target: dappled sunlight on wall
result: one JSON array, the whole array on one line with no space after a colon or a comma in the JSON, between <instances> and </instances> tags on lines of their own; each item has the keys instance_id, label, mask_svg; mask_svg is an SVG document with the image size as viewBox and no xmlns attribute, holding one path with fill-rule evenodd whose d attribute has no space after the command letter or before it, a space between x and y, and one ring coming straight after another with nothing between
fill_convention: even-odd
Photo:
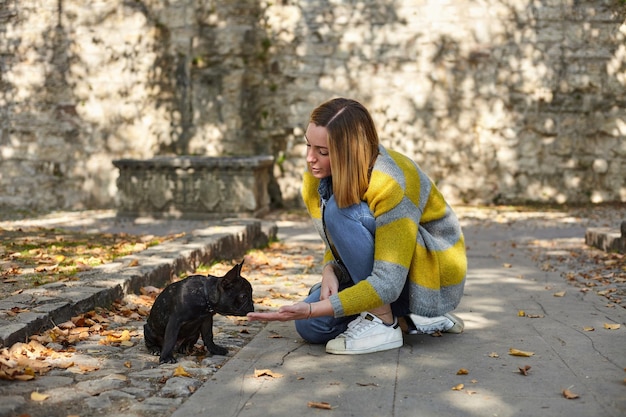
<instances>
[{"instance_id":1,"label":"dappled sunlight on wall","mask_svg":"<svg viewBox=\"0 0 626 417\"><path fill-rule=\"evenodd\" d=\"M300 140L312 108L331 97L348 96L363 102L370 110L378 126L382 143L410 155L429 173L449 200L455 203L544 202L566 203L623 201L626 175L626 110L623 99L626 89L626 5L585 1L576 3L490 0L482 2L399 1L392 0L349 3L290 1L271 3L245 1L213 2L140 0L132 2L117 0L87 6L79 0L7 1L0 3L0 41L8 53L1 56L0 113L0 150L3 175L0 179L0 205L62 209L113 207L116 174L106 162L118 158L147 158L157 155L273 155L276 162L273 201L298 206L300 177L305 166Z\"/></svg>"}]
</instances>

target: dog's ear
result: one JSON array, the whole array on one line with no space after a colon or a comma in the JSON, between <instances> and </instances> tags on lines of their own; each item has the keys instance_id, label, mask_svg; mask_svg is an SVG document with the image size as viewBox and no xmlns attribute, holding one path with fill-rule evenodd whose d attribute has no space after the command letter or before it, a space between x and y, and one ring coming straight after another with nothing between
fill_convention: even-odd
<instances>
[{"instance_id":1,"label":"dog's ear","mask_svg":"<svg viewBox=\"0 0 626 417\"><path fill-rule=\"evenodd\" d=\"M241 273L242 265L243 267L244 260L242 260L242 262L238 264L237 264L229 271L227 273L224 277L225 278L235 278L240 277Z\"/></svg>"},{"instance_id":2,"label":"dog's ear","mask_svg":"<svg viewBox=\"0 0 626 417\"><path fill-rule=\"evenodd\" d=\"M222 288L226 290L230 288L233 282L237 279L241 277L241 270L244 262L242 259L242 262L236 265L224 275L220 281Z\"/></svg>"}]
</instances>

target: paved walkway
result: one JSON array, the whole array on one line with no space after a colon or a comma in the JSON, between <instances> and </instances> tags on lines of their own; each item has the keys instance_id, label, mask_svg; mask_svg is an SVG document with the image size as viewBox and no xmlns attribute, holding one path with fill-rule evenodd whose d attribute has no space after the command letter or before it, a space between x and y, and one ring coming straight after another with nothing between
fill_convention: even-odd
<instances>
[{"instance_id":1,"label":"paved walkway","mask_svg":"<svg viewBox=\"0 0 626 417\"><path fill-rule=\"evenodd\" d=\"M258 416L318 416L328 414L344 416L478 416L626 416L626 309L607 302L606 298L572 285L557 271L540 266L534 254L526 249L524 242L563 238L584 238L585 228L575 222L554 224L549 221L531 227L494 221L487 224L464 222L469 260L469 274L464 298L456 313L466 321L466 331L460 335L424 336L406 336L404 347L392 351L356 356L337 356L325 354L323 346L307 345L296 334L291 323L271 323L252 332L256 335L232 357L219 363L211 357L199 364L183 363L186 369L198 374L207 369L204 382L182 383L165 394L145 398L140 392L151 390L155 376L170 374L175 367L160 367L146 359L142 343L132 349L145 361L132 376L110 378L101 373L99 386L85 375L94 393L77 396L76 400L96 402L102 397L101 404L85 408L86 415L120 416L166 415L176 417L206 415L249 417ZM32 389L31 383L0 382L0 395L15 402L11 412L0 404L0 416L18 415L26 409L33 416L58 415L44 402L39 411L16 399ZM315 234L307 223L279 222L278 237L307 251L317 251ZM527 357L510 355L510 349L533 353ZM123 368L124 355L115 357L118 368ZM125 396L125 408L119 409L116 400ZM562 390L579 396L574 399L566 399ZM313 283L317 277L313 274L304 280ZM622 327L614 330L606 329L617 324ZM70 385L65 389L78 391L77 387ZM64 376L59 371L59 385Z\"/></svg>"},{"instance_id":2,"label":"paved walkway","mask_svg":"<svg viewBox=\"0 0 626 417\"><path fill-rule=\"evenodd\" d=\"M329 404L335 416L438 416L624 416L626 412L626 308L607 306L606 299L571 286L557 273L542 271L531 258L513 243L539 236L568 236L585 231L579 227L520 230L498 225L490 228L465 227L470 269L464 299L457 312L466 322L466 331L461 335L425 336L407 336L403 347L397 350L354 357L327 355L322 347L305 344L298 337L290 323L271 323L174 413L174 417L209 414L218 410L219 416L320 416L323 410L309 407L309 403ZM509 352L511 348L534 353L529 357L511 356ZM605 330L604 324L622 324L619 330ZM564 389L580 397L575 399L564 399ZM269 370L264 376L254 377L259 370ZM524 376L519 369L531 366ZM528 317L519 317L522 310ZM459 375L461 369L468 373Z\"/></svg>"}]
</instances>

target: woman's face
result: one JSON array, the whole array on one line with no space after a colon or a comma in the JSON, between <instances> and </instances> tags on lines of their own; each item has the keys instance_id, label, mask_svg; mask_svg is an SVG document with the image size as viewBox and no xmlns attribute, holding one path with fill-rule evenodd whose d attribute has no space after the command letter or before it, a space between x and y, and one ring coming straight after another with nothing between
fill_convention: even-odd
<instances>
[{"instance_id":1,"label":"woman's face","mask_svg":"<svg viewBox=\"0 0 626 417\"><path fill-rule=\"evenodd\" d=\"M328 133L325 127L318 126L312 123L308 125L305 135L305 138L307 142L307 150L306 159L309 170L314 177L320 179L331 176L331 171L328 144Z\"/></svg>"}]
</instances>

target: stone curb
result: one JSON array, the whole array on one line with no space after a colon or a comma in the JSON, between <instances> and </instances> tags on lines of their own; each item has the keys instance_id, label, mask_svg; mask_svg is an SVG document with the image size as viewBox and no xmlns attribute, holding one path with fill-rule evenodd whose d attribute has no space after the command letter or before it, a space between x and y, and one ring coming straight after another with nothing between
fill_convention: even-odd
<instances>
[{"instance_id":1,"label":"stone curb","mask_svg":"<svg viewBox=\"0 0 626 417\"><path fill-rule=\"evenodd\" d=\"M149 285L159 287L166 285L172 277L182 273L192 271L202 264L207 264L218 259L230 259L241 256L248 250L265 246L272 240L276 239L277 229L276 224L252 220L235 219L222 221L206 228L197 230L176 240L164 243L141 252L121 258L117 261L97 267L92 270L79 274L79 280L53 283L27 290L0 301L0 312L18 308L23 311L14 317L0 316L0 349L21 341L28 341L29 336L48 329L68 320L72 317L92 310L97 307L107 307L126 294L139 292L140 288ZM128 266L132 262L138 266Z\"/></svg>"},{"instance_id":2,"label":"stone curb","mask_svg":"<svg viewBox=\"0 0 626 417\"><path fill-rule=\"evenodd\" d=\"M619 230L611 228L590 228L586 230L585 237L585 243L590 246L592 246L607 252L613 252L626 253L626 221L623 221Z\"/></svg>"}]
</instances>

